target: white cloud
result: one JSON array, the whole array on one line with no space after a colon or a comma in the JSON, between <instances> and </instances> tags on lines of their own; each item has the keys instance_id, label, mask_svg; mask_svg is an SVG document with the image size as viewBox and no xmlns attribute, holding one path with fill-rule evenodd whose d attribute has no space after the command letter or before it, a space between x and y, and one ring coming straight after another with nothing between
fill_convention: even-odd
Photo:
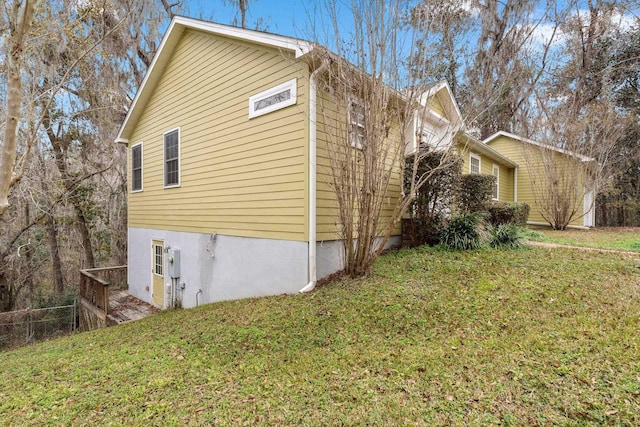
<instances>
[{"instance_id":1,"label":"white cloud","mask_svg":"<svg viewBox=\"0 0 640 427\"><path fill-rule=\"evenodd\" d=\"M565 33L553 23L543 23L536 26L533 30L531 36L531 42L535 44L546 45L551 41L551 45L556 45L560 44L566 40L566 33Z\"/></svg>"}]
</instances>

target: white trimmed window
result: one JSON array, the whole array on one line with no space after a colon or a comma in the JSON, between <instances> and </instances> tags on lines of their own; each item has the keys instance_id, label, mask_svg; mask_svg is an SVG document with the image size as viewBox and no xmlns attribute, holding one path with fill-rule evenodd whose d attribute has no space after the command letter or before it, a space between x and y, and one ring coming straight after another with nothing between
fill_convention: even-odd
<instances>
[{"instance_id":1,"label":"white trimmed window","mask_svg":"<svg viewBox=\"0 0 640 427\"><path fill-rule=\"evenodd\" d=\"M131 152L131 172L132 170L131 179L131 192L138 192L143 190L143 157L142 142L132 145Z\"/></svg>"},{"instance_id":2,"label":"white trimmed window","mask_svg":"<svg viewBox=\"0 0 640 427\"><path fill-rule=\"evenodd\" d=\"M180 185L180 129L176 128L165 133L164 136L164 188L176 187Z\"/></svg>"},{"instance_id":3,"label":"white trimmed window","mask_svg":"<svg viewBox=\"0 0 640 427\"><path fill-rule=\"evenodd\" d=\"M481 158L477 155L473 153L470 153L469 162L469 173L472 174L480 174L481 168Z\"/></svg>"},{"instance_id":4,"label":"white trimmed window","mask_svg":"<svg viewBox=\"0 0 640 427\"><path fill-rule=\"evenodd\" d=\"M348 114L349 126L349 141L351 146L358 149L362 149L364 141L365 127L365 108L363 104L356 100L351 100L349 104Z\"/></svg>"},{"instance_id":5,"label":"white trimmed window","mask_svg":"<svg viewBox=\"0 0 640 427\"><path fill-rule=\"evenodd\" d=\"M495 176L495 181L493 189L493 199L498 201L499 197L499 167L497 164L493 164L492 171L493 176Z\"/></svg>"},{"instance_id":6,"label":"white trimmed window","mask_svg":"<svg viewBox=\"0 0 640 427\"><path fill-rule=\"evenodd\" d=\"M254 95L249 98L249 118L253 118L296 104L297 94L297 79L295 78L284 83Z\"/></svg>"},{"instance_id":7,"label":"white trimmed window","mask_svg":"<svg viewBox=\"0 0 640 427\"><path fill-rule=\"evenodd\" d=\"M154 244L154 274L159 276L163 276L163 265L164 259L163 246L161 245Z\"/></svg>"}]
</instances>

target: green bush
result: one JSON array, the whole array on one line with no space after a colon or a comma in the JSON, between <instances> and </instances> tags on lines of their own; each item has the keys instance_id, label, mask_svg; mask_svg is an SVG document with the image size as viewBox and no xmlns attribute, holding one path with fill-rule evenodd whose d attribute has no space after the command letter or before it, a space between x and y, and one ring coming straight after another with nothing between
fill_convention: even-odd
<instances>
[{"instance_id":1,"label":"green bush","mask_svg":"<svg viewBox=\"0 0 640 427\"><path fill-rule=\"evenodd\" d=\"M522 227L513 223L504 223L490 228L490 239L489 243L491 247L498 248L518 248L522 246L524 241L524 236Z\"/></svg>"},{"instance_id":2,"label":"green bush","mask_svg":"<svg viewBox=\"0 0 640 427\"><path fill-rule=\"evenodd\" d=\"M418 162L415 172L417 177L426 177L426 181L416 193L415 198L408 210L411 220L403 220L403 244L410 246L433 245L439 243L439 237L443 224L443 219L447 217L452 209L453 197L456 192L461 175L462 159L449 153L438 151L421 150L418 156L409 156L406 161L403 182L405 193L411 191L411 184L414 177L414 163L417 158Z\"/></svg>"},{"instance_id":3,"label":"green bush","mask_svg":"<svg viewBox=\"0 0 640 427\"><path fill-rule=\"evenodd\" d=\"M487 209L488 215L487 219L489 223L496 227L502 224L512 223L513 224L526 225L529 216L530 206L526 203L517 203L493 201L488 205Z\"/></svg>"},{"instance_id":4,"label":"green bush","mask_svg":"<svg viewBox=\"0 0 640 427\"><path fill-rule=\"evenodd\" d=\"M456 250L464 250L475 249L485 246L487 239L487 232L483 218L483 214L479 212L474 212L458 216L452 219L446 227L442 230L440 242L448 248Z\"/></svg>"},{"instance_id":5,"label":"green bush","mask_svg":"<svg viewBox=\"0 0 640 427\"><path fill-rule=\"evenodd\" d=\"M460 213L486 212L491 202L496 177L492 175L486 175L470 174L461 176L460 184L456 198L456 205Z\"/></svg>"},{"instance_id":6,"label":"green bush","mask_svg":"<svg viewBox=\"0 0 640 427\"><path fill-rule=\"evenodd\" d=\"M439 217L432 220L420 218L404 218L402 221L402 247L416 247L426 245L433 246L439 244L440 235L443 225L442 221Z\"/></svg>"}]
</instances>

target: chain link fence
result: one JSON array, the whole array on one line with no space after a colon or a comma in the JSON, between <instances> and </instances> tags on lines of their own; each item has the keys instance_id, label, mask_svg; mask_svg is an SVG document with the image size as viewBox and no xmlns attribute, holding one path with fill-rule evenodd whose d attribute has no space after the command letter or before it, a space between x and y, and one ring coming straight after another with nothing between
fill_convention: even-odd
<instances>
[{"instance_id":1,"label":"chain link fence","mask_svg":"<svg viewBox=\"0 0 640 427\"><path fill-rule=\"evenodd\" d=\"M77 331L77 305L75 300L74 304L70 305L35 309L30 309L0 313L0 350L4 350L45 339L69 334Z\"/></svg>"}]
</instances>

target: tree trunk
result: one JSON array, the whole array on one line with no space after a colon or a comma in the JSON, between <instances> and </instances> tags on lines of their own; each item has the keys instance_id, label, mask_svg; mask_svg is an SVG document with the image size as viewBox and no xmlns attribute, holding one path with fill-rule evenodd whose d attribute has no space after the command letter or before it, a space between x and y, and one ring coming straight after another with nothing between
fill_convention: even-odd
<instances>
[{"instance_id":1,"label":"tree trunk","mask_svg":"<svg viewBox=\"0 0 640 427\"><path fill-rule=\"evenodd\" d=\"M51 255L53 278L53 288L58 295L62 295L64 292L64 285L62 273L62 268L59 253L59 249L57 239L57 234L55 220L52 214L48 214L46 217L46 226L48 238L48 242Z\"/></svg>"},{"instance_id":2,"label":"tree trunk","mask_svg":"<svg viewBox=\"0 0 640 427\"><path fill-rule=\"evenodd\" d=\"M12 303L11 290L7 281L6 276L4 272L0 271L0 312L12 311Z\"/></svg>"},{"instance_id":3,"label":"tree trunk","mask_svg":"<svg viewBox=\"0 0 640 427\"><path fill-rule=\"evenodd\" d=\"M22 78L21 74L24 52L23 45L32 24L32 20L38 0L25 0L24 5L20 10L20 2L15 2L13 9L13 22L9 23L10 31L7 42L9 46L6 50L5 63L7 78L6 89L7 93L6 104L6 118L2 148L0 152L0 217L4 214L9 205L8 198L10 189L19 175L14 175L14 167L16 159L17 135L22 95Z\"/></svg>"},{"instance_id":4,"label":"tree trunk","mask_svg":"<svg viewBox=\"0 0 640 427\"><path fill-rule=\"evenodd\" d=\"M33 278L32 267L33 262L32 258L30 236L30 231L27 231L26 239L27 243L25 247L25 256L27 268L27 275L25 278L25 284L28 290L30 299L33 296L35 291ZM29 225L31 221L30 214L29 204L30 203L26 202L24 208L25 222L25 226Z\"/></svg>"},{"instance_id":5,"label":"tree trunk","mask_svg":"<svg viewBox=\"0 0 640 427\"><path fill-rule=\"evenodd\" d=\"M70 200L75 212L77 220L75 224L80 234L84 251L84 262L83 268L95 268L95 262L89 226L81 205L82 201L76 196L78 184L70 173L67 167L67 159L66 152L70 143L65 140L65 136L60 137L54 134L51 124L50 114L47 110L44 115L43 124L46 130L48 138L52 146L55 159L55 163L60 174L66 190L69 195L71 195Z\"/></svg>"}]
</instances>

